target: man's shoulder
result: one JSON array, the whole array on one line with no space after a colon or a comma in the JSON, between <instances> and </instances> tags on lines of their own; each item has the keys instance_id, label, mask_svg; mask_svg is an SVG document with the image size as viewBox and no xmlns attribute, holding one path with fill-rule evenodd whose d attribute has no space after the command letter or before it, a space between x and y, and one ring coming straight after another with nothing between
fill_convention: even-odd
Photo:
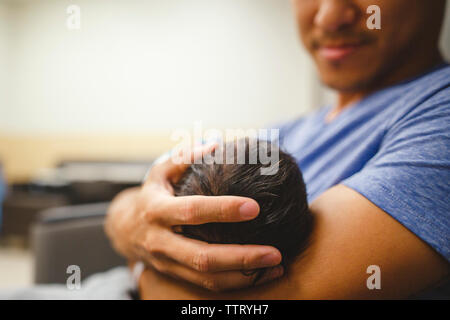
<instances>
[{"instance_id":1,"label":"man's shoulder","mask_svg":"<svg viewBox=\"0 0 450 320\"><path fill-rule=\"evenodd\" d=\"M396 128L405 124L431 123L436 126L444 123L448 120L450 108L450 65L444 65L436 70L432 71L413 80L403 85L401 94L388 107L384 109L384 117L388 118L387 132L392 128Z\"/></svg>"},{"instance_id":2,"label":"man's shoulder","mask_svg":"<svg viewBox=\"0 0 450 320\"><path fill-rule=\"evenodd\" d=\"M433 69L422 75L418 77L407 82L405 86L406 90L405 95L410 99L415 102L421 103L438 94L447 91L450 84L450 65L445 63L437 68Z\"/></svg>"},{"instance_id":3,"label":"man's shoulder","mask_svg":"<svg viewBox=\"0 0 450 320\"><path fill-rule=\"evenodd\" d=\"M417 105L420 105L432 102L434 103L446 101L448 102L449 98L450 82L450 65L444 64L438 68L431 71L412 82L407 91L407 96L413 100L413 101L417 101Z\"/></svg>"},{"instance_id":4,"label":"man's shoulder","mask_svg":"<svg viewBox=\"0 0 450 320\"><path fill-rule=\"evenodd\" d=\"M439 89L448 86L450 83L450 64L445 62L436 67L413 79L406 81L412 84L411 88L412 90L420 88L427 88L427 90Z\"/></svg>"}]
</instances>

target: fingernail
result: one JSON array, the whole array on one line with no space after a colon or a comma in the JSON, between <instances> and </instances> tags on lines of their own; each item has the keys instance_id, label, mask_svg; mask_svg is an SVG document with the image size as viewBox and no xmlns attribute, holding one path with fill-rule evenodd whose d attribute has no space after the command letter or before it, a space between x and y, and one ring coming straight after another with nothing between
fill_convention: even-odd
<instances>
[{"instance_id":1,"label":"fingernail","mask_svg":"<svg viewBox=\"0 0 450 320\"><path fill-rule=\"evenodd\" d=\"M259 209L258 205L254 202L249 201L247 202L246 202L239 207L239 212L242 218L247 219L252 219L256 217L258 215Z\"/></svg>"},{"instance_id":2,"label":"fingernail","mask_svg":"<svg viewBox=\"0 0 450 320\"><path fill-rule=\"evenodd\" d=\"M279 255L272 253L265 255L260 259L261 266L259 267L270 267L278 265L280 263L280 259Z\"/></svg>"}]
</instances>

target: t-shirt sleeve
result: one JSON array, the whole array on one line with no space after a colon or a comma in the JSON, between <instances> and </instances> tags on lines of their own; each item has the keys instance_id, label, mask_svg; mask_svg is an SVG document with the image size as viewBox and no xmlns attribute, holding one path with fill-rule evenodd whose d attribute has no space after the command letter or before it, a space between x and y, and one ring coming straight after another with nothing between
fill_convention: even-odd
<instances>
[{"instance_id":1,"label":"t-shirt sleeve","mask_svg":"<svg viewBox=\"0 0 450 320\"><path fill-rule=\"evenodd\" d=\"M363 169L343 182L347 186L358 192L402 224L442 255L446 260L450 262L450 90L448 88L397 120L391 125L387 126L385 137L375 157L370 160Z\"/></svg>"}]
</instances>

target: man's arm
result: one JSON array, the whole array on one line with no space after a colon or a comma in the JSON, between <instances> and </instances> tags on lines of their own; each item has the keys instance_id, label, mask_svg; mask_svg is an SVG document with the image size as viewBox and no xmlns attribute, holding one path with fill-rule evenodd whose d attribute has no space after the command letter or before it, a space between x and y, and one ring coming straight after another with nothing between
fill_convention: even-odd
<instances>
[{"instance_id":1,"label":"man's arm","mask_svg":"<svg viewBox=\"0 0 450 320\"><path fill-rule=\"evenodd\" d=\"M311 204L311 209L316 218L316 223L310 245L303 257L294 263L286 276L273 283L237 292L227 293L213 293L182 282L176 282L151 270L144 273L140 283L142 299L204 299L209 298L218 299L223 298L248 299L377 299L407 298L437 284L449 275L449 263L430 247L386 213L355 191L342 185L330 189ZM378 265L381 271L381 290L368 290L366 283L368 277L367 268L371 265Z\"/></svg>"}]
</instances>

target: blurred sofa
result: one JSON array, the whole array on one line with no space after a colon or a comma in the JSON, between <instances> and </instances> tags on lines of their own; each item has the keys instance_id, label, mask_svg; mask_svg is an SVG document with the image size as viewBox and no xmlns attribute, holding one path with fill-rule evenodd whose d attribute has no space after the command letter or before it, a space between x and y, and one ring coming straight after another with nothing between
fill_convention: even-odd
<instances>
[{"instance_id":1,"label":"blurred sofa","mask_svg":"<svg viewBox=\"0 0 450 320\"><path fill-rule=\"evenodd\" d=\"M68 266L73 265L80 266L82 280L95 273L105 271L114 267L126 264L126 260L117 254L112 248L104 232L104 221L109 202L92 204L76 205L47 209L39 213L38 218L31 229L31 241L35 264L34 280L35 284L58 283L65 283L69 275L67 271Z\"/></svg>"},{"instance_id":2,"label":"blurred sofa","mask_svg":"<svg viewBox=\"0 0 450 320\"><path fill-rule=\"evenodd\" d=\"M146 161L138 161L76 160L64 161L54 168L41 170L31 180L10 185L8 194L2 203L3 217L0 221L2 226L0 238L9 240L10 239L19 240L25 248L30 244L29 233L30 226L36 221L39 213L46 209L64 206L86 204L111 201L120 191L140 184L153 159Z\"/></svg>"}]
</instances>

